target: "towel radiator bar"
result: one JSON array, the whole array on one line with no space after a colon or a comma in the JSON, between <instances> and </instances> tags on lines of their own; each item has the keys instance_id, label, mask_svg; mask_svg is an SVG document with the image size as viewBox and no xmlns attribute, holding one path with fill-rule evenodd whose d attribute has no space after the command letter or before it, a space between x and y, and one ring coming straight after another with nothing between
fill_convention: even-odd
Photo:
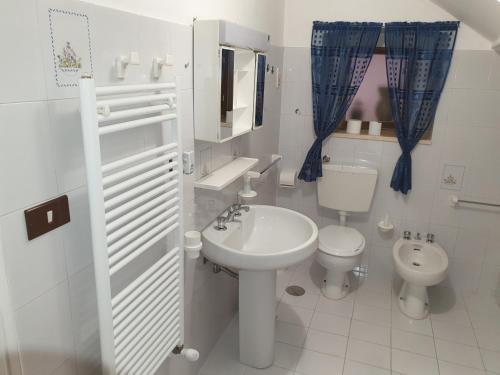
<instances>
[{"instance_id":1,"label":"towel radiator bar","mask_svg":"<svg viewBox=\"0 0 500 375\"><path fill-rule=\"evenodd\" d=\"M97 292L103 372L107 375L135 374L152 375L171 352L179 353L184 339L183 325L183 274L182 197L180 134L176 119L176 85L172 83L96 87L93 78L81 78L80 83L80 104L91 220L92 241ZM117 133L149 126L160 126L162 130L162 145L104 164L101 157L101 137L112 137ZM146 267L142 267L138 277L116 291L114 278L128 267L135 272L141 256L155 254L161 246L161 255Z\"/></svg>"}]
</instances>

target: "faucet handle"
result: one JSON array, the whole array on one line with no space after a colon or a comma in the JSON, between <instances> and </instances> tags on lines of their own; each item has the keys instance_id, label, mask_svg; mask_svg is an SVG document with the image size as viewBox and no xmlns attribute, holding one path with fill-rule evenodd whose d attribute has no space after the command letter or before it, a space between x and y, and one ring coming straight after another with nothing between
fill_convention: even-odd
<instances>
[{"instance_id":1,"label":"faucet handle","mask_svg":"<svg viewBox=\"0 0 500 375\"><path fill-rule=\"evenodd\" d=\"M241 216L241 214L240 210L242 205L239 203L237 203L230 206L229 211L230 213L234 213L234 216Z\"/></svg>"},{"instance_id":2,"label":"faucet handle","mask_svg":"<svg viewBox=\"0 0 500 375\"><path fill-rule=\"evenodd\" d=\"M225 225L227 220L227 218L222 215L221 215L217 217L217 225L214 226L214 230L215 229L219 231L223 231L227 229L227 226Z\"/></svg>"},{"instance_id":3,"label":"faucet handle","mask_svg":"<svg viewBox=\"0 0 500 375\"><path fill-rule=\"evenodd\" d=\"M411 238L411 231L405 230L403 233L403 238L406 240L410 240Z\"/></svg>"},{"instance_id":4,"label":"faucet handle","mask_svg":"<svg viewBox=\"0 0 500 375\"><path fill-rule=\"evenodd\" d=\"M426 242L431 243L435 242L434 241L435 235L432 233L427 233L427 235Z\"/></svg>"}]
</instances>

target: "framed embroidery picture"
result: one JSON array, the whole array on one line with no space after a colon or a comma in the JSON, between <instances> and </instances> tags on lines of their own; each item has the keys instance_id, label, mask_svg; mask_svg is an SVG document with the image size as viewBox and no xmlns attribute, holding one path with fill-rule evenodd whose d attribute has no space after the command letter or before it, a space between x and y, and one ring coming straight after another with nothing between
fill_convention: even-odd
<instances>
[{"instance_id":1,"label":"framed embroidery picture","mask_svg":"<svg viewBox=\"0 0 500 375\"><path fill-rule=\"evenodd\" d=\"M48 8L49 16L50 39L52 50L54 76L57 87L74 87L78 86L78 80L83 74L93 75L90 29L88 17L86 14L59 9Z\"/></svg>"}]
</instances>

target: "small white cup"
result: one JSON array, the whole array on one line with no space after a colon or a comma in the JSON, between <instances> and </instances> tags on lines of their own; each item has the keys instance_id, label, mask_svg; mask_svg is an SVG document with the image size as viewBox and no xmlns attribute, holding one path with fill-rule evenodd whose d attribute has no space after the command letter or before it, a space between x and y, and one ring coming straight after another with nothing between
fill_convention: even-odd
<instances>
[{"instance_id":1,"label":"small white cup","mask_svg":"<svg viewBox=\"0 0 500 375\"><path fill-rule=\"evenodd\" d=\"M360 134L361 130L362 121L360 120L359 120L352 119L348 120L346 132L350 134Z\"/></svg>"},{"instance_id":2,"label":"small white cup","mask_svg":"<svg viewBox=\"0 0 500 375\"><path fill-rule=\"evenodd\" d=\"M199 257L202 246L201 237L201 233L197 231L189 231L184 234L184 249L189 259L195 259Z\"/></svg>"},{"instance_id":3,"label":"small white cup","mask_svg":"<svg viewBox=\"0 0 500 375\"><path fill-rule=\"evenodd\" d=\"M369 135L380 136L381 134L381 126L382 126L381 122L375 121L370 121L369 124Z\"/></svg>"}]
</instances>

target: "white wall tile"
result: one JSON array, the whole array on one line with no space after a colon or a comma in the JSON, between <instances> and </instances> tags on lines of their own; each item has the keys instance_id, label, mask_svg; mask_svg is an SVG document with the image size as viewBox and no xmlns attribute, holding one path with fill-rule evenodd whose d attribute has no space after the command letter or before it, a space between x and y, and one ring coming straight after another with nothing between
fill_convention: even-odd
<instances>
[{"instance_id":1,"label":"white wall tile","mask_svg":"<svg viewBox=\"0 0 500 375\"><path fill-rule=\"evenodd\" d=\"M71 318L67 283L63 282L22 308L16 313L21 359L23 367L23 374L30 375L52 374L66 361L74 358L75 353L71 329Z\"/></svg>"},{"instance_id":2,"label":"white wall tile","mask_svg":"<svg viewBox=\"0 0 500 375\"><path fill-rule=\"evenodd\" d=\"M59 192L64 192L84 185L86 181L85 172L85 165L79 106L79 99L67 99L65 100L54 100L48 102L49 116L50 125L52 140L53 153Z\"/></svg>"},{"instance_id":3,"label":"white wall tile","mask_svg":"<svg viewBox=\"0 0 500 375\"><path fill-rule=\"evenodd\" d=\"M28 242L26 231L24 213L23 211L17 211L0 218L0 228L7 273L13 306L19 308L48 290L52 288L66 278L66 267L61 234L62 227Z\"/></svg>"},{"instance_id":4,"label":"white wall tile","mask_svg":"<svg viewBox=\"0 0 500 375\"><path fill-rule=\"evenodd\" d=\"M140 42L139 43L140 33L138 27L139 17L129 13L120 12L107 8L97 8L95 13L94 48L95 74L96 83L99 85L121 82L133 83L134 82L141 82L142 66L151 66L144 55L140 55L141 65L137 66L131 65L126 68L124 80L116 78L116 72L115 59L120 56L127 56L132 52L139 52Z\"/></svg>"},{"instance_id":5,"label":"white wall tile","mask_svg":"<svg viewBox=\"0 0 500 375\"><path fill-rule=\"evenodd\" d=\"M0 87L0 103L37 100L41 100L46 97L42 54L37 26L38 25L36 4L36 0L23 0L21 1L3 1L0 5L0 12L2 19L0 26L0 44L4 50L0 64L0 79L2 83Z\"/></svg>"},{"instance_id":6,"label":"white wall tile","mask_svg":"<svg viewBox=\"0 0 500 375\"><path fill-rule=\"evenodd\" d=\"M173 56L173 35L170 24L160 20L135 16L138 18L137 23L137 30L139 30L139 47L138 51L142 59L140 67L141 75L141 81L150 80L164 82L172 81L175 76L175 66L163 66L160 72L160 77L156 80L152 75L152 63L154 57L164 58L169 54Z\"/></svg>"},{"instance_id":7,"label":"white wall tile","mask_svg":"<svg viewBox=\"0 0 500 375\"><path fill-rule=\"evenodd\" d=\"M447 88L487 88L490 76L490 72L492 67L494 55L494 51L480 51L458 50L454 52L452 66L449 73L449 77L447 80Z\"/></svg>"},{"instance_id":8,"label":"white wall tile","mask_svg":"<svg viewBox=\"0 0 500 375\"><path fill-rule=\"evenodd\" d=\"M288 82L305 80L311 76L311 67L310 48L285 48L284 55L284 65L283 69L284 73L284 81L290 81Z\"/></svg>"},{"instance_id":9,"label":"white wall tile","mask_svg":"<svg viewBox=\"0 0 500 375\"><path fill-rule=\"evenodd\" d=\"M305 97L302 90L304 86L302 82L292 81L283 81L281 108L281 114L305 114Z\"/></svg>"},{"instance_id":10,"label":"white wall tile","mask_svg":"<svg viewBox=\"0 0 500 375\"><path fill-rule=\"evenodd\" d=\"M75 348L75 360L79 375L90 374L98 368L100 364L100 350L98 317L96 287L93 265L89 265L69 278L69 296L71 315L72 319L71 326Z\"/></svg>"},{"instance_id":11,"label":"white wall tile","mask_svg":"<svg viewBox=\"0 0 500 375\"><path fill-rule=\"evenodd\" d=\"M57 184L52 159L52 143L50 139L48 116L46 103L41 102L24 103L0 105L0 181L0 215L47 199L56 194L57 190Z\"/></svg>"},{"instance_id":12,"label":"white wall tile","mask_svg":"<svg viewBox=\"0 0 500 375\"><path fill-rule=\"evenodd\" d=\"M86 187L82 187L68 193L69 206L71 221L61 228L68 274L70 276L92 264L93 258L90 225L90 216L88 202L88 193Z\"/></svg>"},{"instance_id":13,"label":"white wall tile","mask_svg":"<svg viewBox=\"0 0 500 375\"><path fill-rule=\"evenodd\" d=\"M172 24L170 25L172 36L173 48L173 52L175 59L174 67L178 85L179 85L180 89L193 89L192 60L192 27L190 26Z\"/></svg>"},{"instance_id":14,"label":"white wall tile","mask_svg":"<svg viewBox=\"0 0 500 375\"><path fill-rule=\"evenodd\" d=\"M91 6L84 2L61 0L37 0L38 24L37 32L41 40L41 45L43 56L44 75L47 92L47 98L52 99L77 98L79 94L77 79L83 74L92 74L92 67L96 65L93 60L94 46L92 37L95 31L94 19ZM82 58L82 68L77 71L62 72L58 67L56 57L62 49L66 41L70 42L75 49L76 55ZM49 10L57 10L53 14L53 28L51 33ZM54 36L55 45L52 37ZM89 35L91 39L89 44Z\"/></svg>"}]
</instances>

